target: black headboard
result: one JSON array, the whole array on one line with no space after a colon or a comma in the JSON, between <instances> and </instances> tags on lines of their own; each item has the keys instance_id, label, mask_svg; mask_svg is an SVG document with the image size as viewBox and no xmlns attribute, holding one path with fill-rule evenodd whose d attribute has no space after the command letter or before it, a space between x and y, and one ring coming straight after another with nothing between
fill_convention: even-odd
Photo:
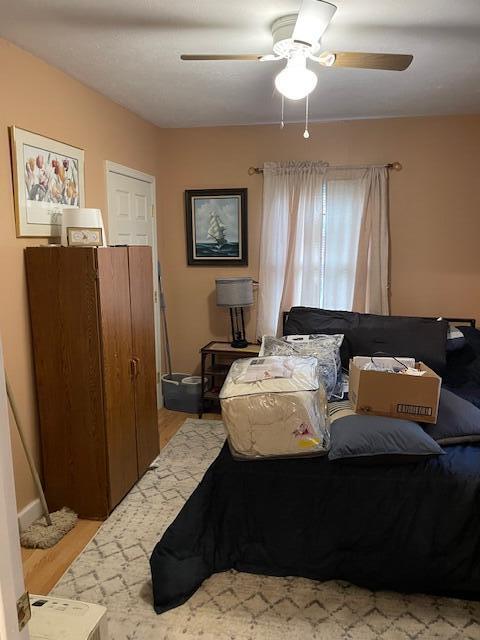
<instances>
[{"instance_id":1,"label":"black headboard","mask_svg":"<svg viewBox=\"0 0 480 640\"><path fill-rule=\"evenodd\" d=\"M456 326L463 326L467 325L476 328L476 320L472 318L454 318L439 316L434 317L424 317L424 319L436 320L438 317L442 317L442 319L446 320L450 323ZM285 335L285 328L289 313L288 311L284 311L282 315L282 334Z\"/></svg>"}]
</instances>

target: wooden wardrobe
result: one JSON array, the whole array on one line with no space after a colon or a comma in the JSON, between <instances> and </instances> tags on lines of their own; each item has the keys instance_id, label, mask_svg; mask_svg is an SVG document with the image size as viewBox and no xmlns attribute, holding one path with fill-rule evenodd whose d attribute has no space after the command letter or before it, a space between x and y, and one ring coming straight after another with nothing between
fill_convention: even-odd
<instances>
[{"instance_id":1,"label":"wooden wardrobe","mask_svg":"<svg viewBox=\"0 0 480 640\"><path fill-rule=\"evenodd\" d=\"M54 247L26 248L26 264L40 429L44 484L50 511L67 505L84 518L104 519L108 515L143 474L159 452L156 391L155 334L154 325L152 259L150 246L138 246L103 248Z\"/></svg>"}]
</instances>

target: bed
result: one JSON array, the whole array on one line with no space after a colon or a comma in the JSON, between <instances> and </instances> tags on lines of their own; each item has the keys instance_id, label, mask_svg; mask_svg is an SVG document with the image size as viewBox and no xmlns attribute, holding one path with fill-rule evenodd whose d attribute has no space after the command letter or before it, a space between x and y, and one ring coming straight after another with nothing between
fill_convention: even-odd
<instances>
[{"instance_id":1,"label":"bed","mask_svg":"<svg viewBox=\"0 0 480 640\"><path fill-rule=\"evenodd\" d=\"M301 576L318 580L342 579L367 588L430 593L480 599L480 446L474 444L446 446L444 455L406 465L359 466L331 463L325 457L255 461L234 461L226 443L219 455L153 551L151 565L155 611L161 613L185 602L209 575L231 569L260 574L283 576ZM461 369L457 362L451 370L448 360L445 375L451 389L480 404L480 386L466 376L458 376Z\"/></svg>"}]
</instances>

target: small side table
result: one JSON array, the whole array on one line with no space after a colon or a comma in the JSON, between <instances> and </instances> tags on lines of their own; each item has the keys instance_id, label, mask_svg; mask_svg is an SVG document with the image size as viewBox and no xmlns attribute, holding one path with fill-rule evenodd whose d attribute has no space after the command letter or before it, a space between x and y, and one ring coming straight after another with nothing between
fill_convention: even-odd
<instances>
[{"instance_id":1,"label":"small side table","mask_svg":"<svg viewBox=\"0 0 480 640\"><path fill-rule=\"evenodd\" d=\"M257 344L250 344L244 348L233 348L229 342L212 341L200 349L201 357L201 377L202 381L207 377L207 382L202 384L202 392L200 404L199 419L204 414L206 403L218 403L220 391L229 369L233 361L242 358L249 358L258 356L261 345Z\"/></svg>"}]
</instances>

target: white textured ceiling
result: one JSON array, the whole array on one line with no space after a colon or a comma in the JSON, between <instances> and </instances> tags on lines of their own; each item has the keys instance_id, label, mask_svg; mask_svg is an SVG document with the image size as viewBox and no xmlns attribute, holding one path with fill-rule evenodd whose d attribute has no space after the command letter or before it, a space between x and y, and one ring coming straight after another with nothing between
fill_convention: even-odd
<instances>
[{"instance_id":1,"label":"white textured ceiling","mask_svg":"<svg viewBox=\"0 0 480 640\"><path fill-rule=\"evenodd\" d=\"M181 62L180 53L269 53L272 45L270 27L275 18L298 11L301 0L61 0L0 0L0 35L58 67L119 103L160 126L173 127L278 122L280 97L274 91L273 79L283 63L227 62ZM334 50L411 53L415 56L412 67L404 72L395 72L317 68L320 82L311 98L311 116L313 120L480 112L480 0L332 0L339 8L323 40L323 48ZM288 103L287 120L299 120L302 116L303 105Z\"/></svg>"}]
</instances>

